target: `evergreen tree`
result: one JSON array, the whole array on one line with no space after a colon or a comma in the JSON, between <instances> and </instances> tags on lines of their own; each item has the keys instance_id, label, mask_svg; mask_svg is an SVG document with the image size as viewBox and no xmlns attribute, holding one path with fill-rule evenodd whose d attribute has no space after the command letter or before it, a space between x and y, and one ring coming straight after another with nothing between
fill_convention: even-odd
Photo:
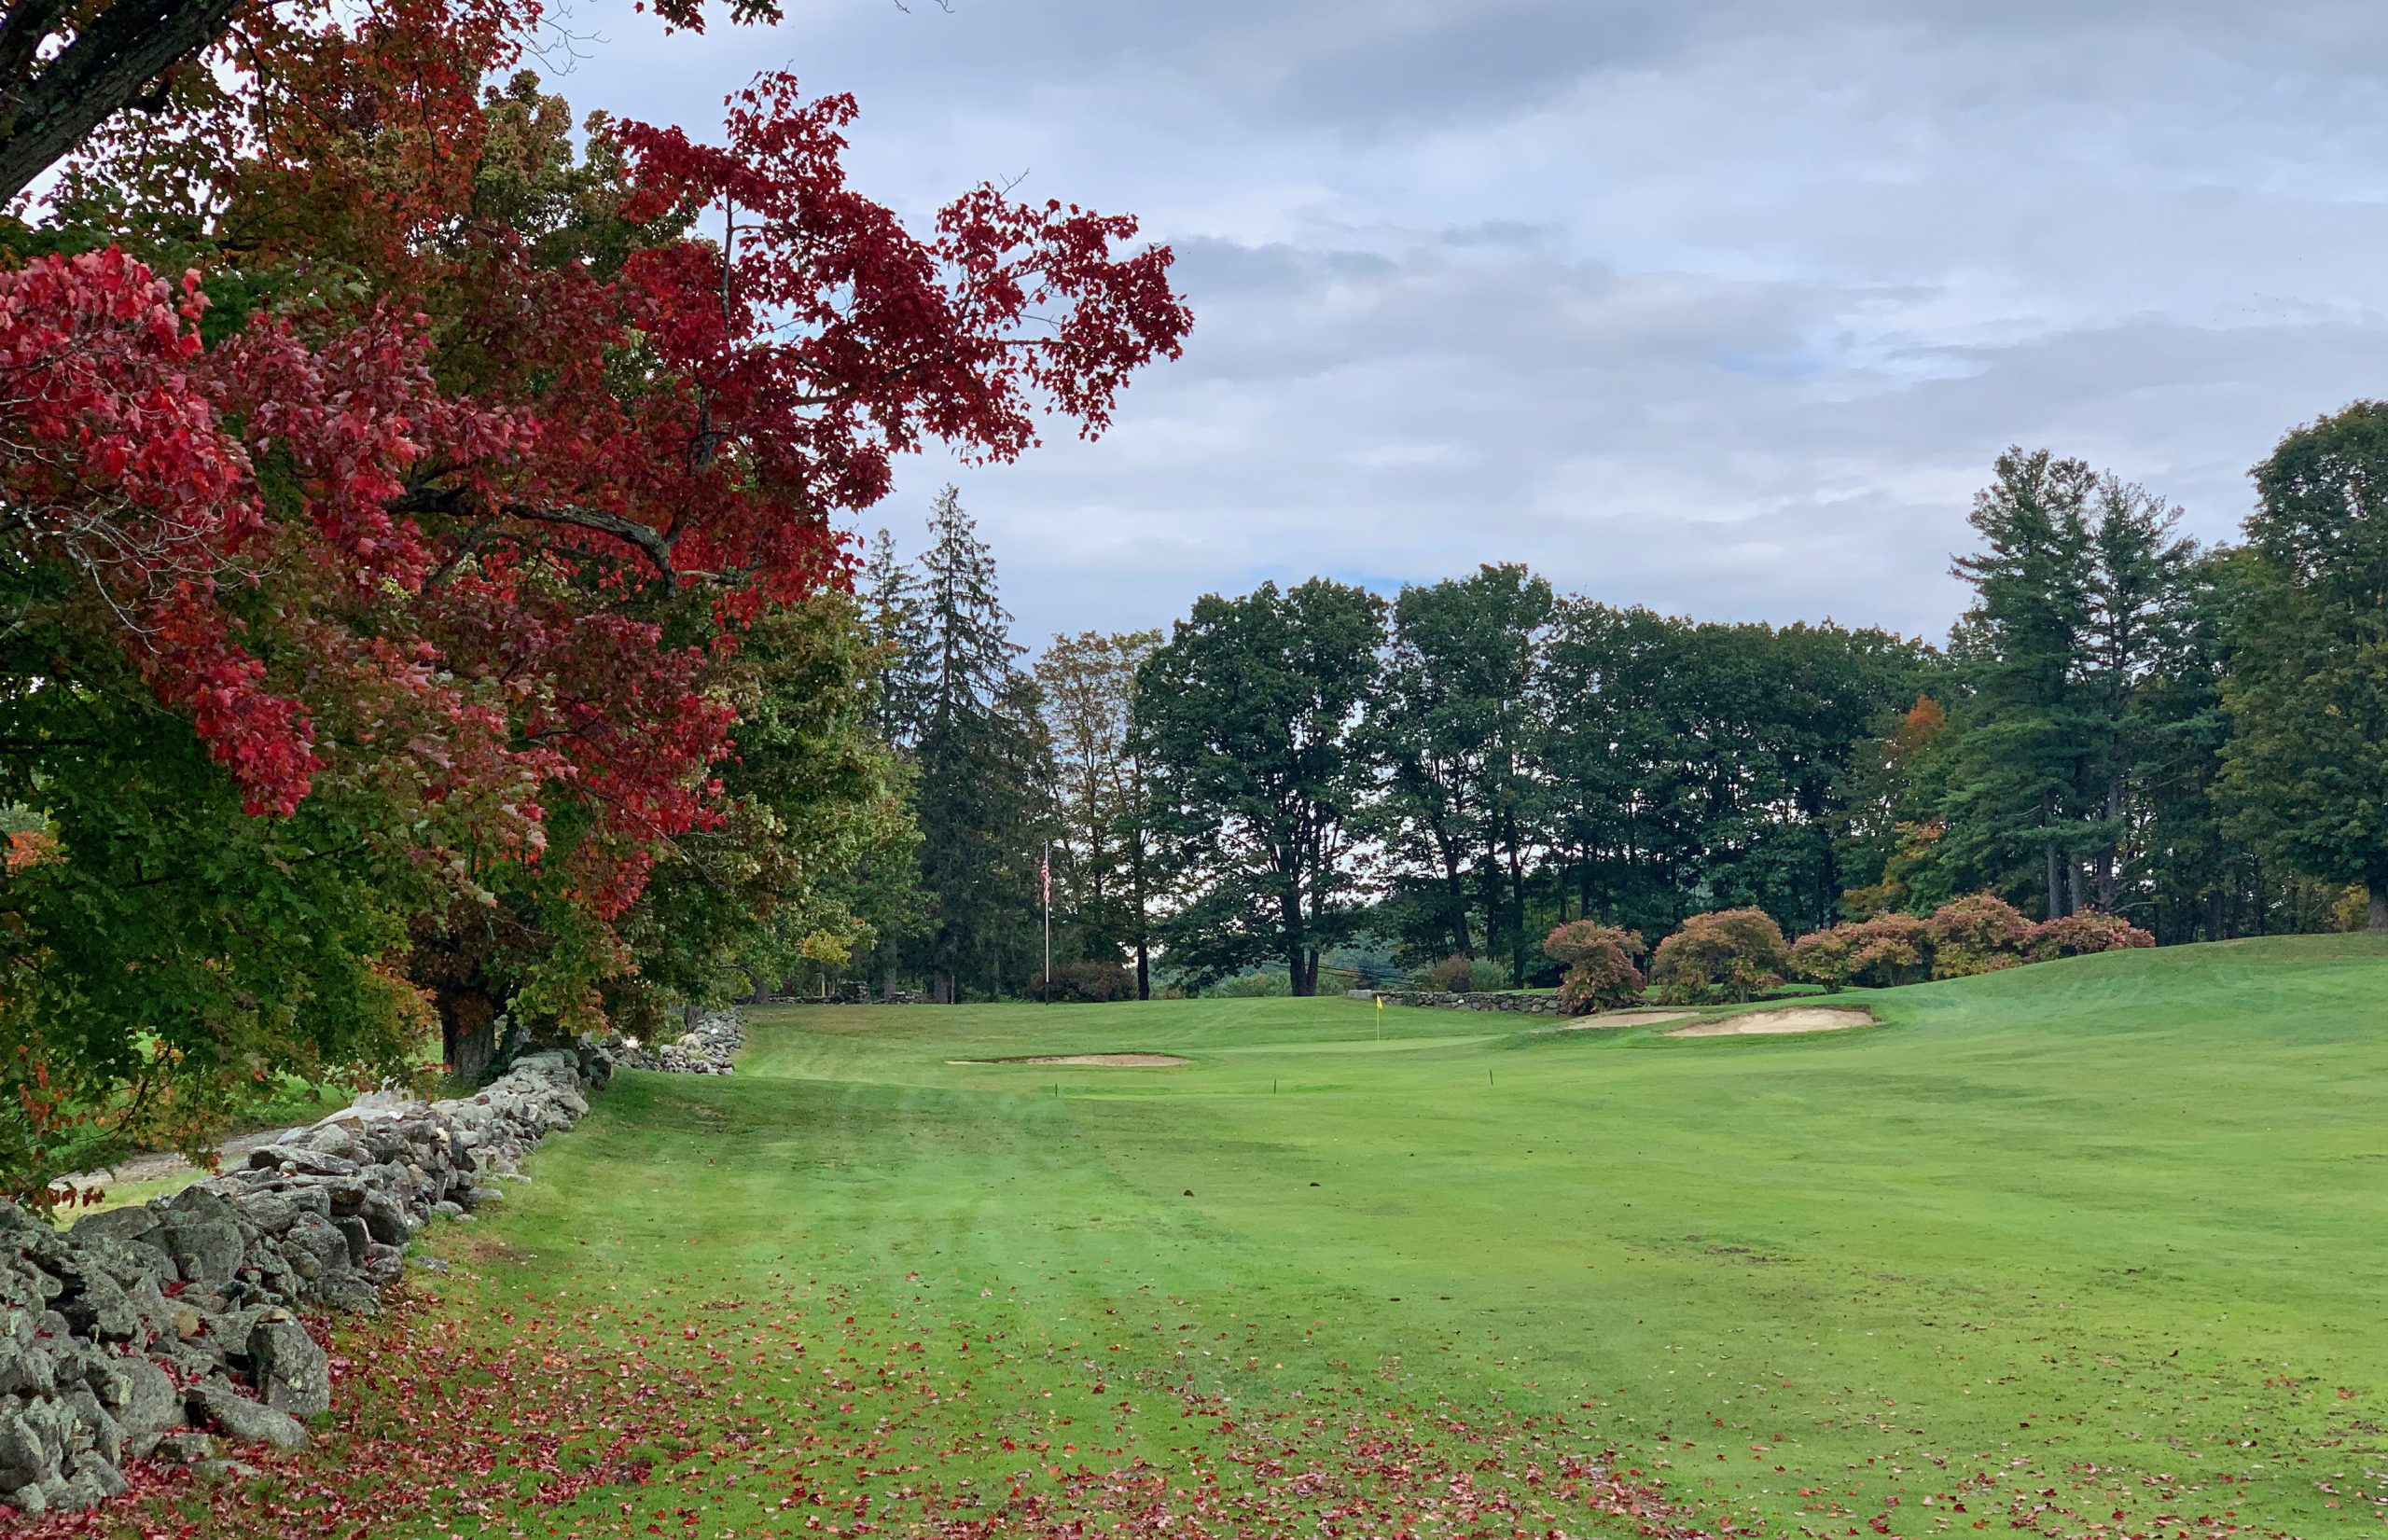
<instances>
[{"instance_id":1,"label":"evergreen tree","mask_svg":"<svg viewBox=\"0 0 2388 1540\"><path fill-rule=\"evenodd\" d=\"M970 988L990 995L1027 988L1040 965L1037 944L1039 842L1048 831L1043 813L1048 758L1034 683L1017 666L1023 650L1009 639L1010 616L1000 604L993 556L950 485L934 505L920 588L923 697L915 751L921 878L929 897L930 919L911 953L916 967L941 1001Z\"/></svg>"},{"instance_id":2,"label":"evergreen tree","mask_svg":"<svg viewBox=\"0 0 2388 1540\"><path fill-rule=\"evenodd\" d=\"M1961 886L1985 886L2024 897L2036 885L2049 918L2064 915L2079 883L2067 881L2077 855L2101 831L2079 827L2081 790L2095 752L2088 732L2095 712L2076 671L2092 622L2090 502L2098 480L2085 462L2012 448L1997 459L1994 483L1978 494L1969 520L1985 548L1953 560L1952 572L1974 587L1975 599L1952 634L1951 649L1971 689L1963 705L1941 854L1965 873Z\"/></svg>"},{"instance_id":3,"label":"evergreen tree","mask_svg":"<svg viewBox=\"0 0 2388 1540\"><path fill-rule=\"evenodd\" d=\"M2090 849L2095 906L2111 913L2118 907L2133 851L2135 790L2143 766L2154 751L2149 687L2167 659L2177 656L2186 576L2198 553L2195 544L2177 534L2183 511L2110 473L2101 478L2095 493L2086 583L2089 604L2080 673L2089 708L2090 801L2083 811L2095 831Z\"/></svg>"},{"instance_id":4,"label":"evergreen tree","mask_svg":"<svg viewBox=\"0 0 2388 1540\"><path fill-rule=\"evenodd\" d=\"M923 586L918 576L898 555L891 533L882 526L869 545L857 587L864 602L866 621L882 652L882 661L874 682L874 718L883 742L906 748L917 742L924 726L928 701L929 640Z\"/></svg>"}]
</instances>

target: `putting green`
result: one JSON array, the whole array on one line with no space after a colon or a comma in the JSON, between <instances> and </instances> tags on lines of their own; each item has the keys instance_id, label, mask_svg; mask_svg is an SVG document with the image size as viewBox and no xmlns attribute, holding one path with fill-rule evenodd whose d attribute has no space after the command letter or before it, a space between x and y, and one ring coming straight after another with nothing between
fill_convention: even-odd
<instances>
[{"instance_id":1,"label":"putting green","mask_svg":"<svg viewBox=\"0 0 2388 1540\"><path fill-rule=\"evenodd\" d=\"M480 1517L519 1533L912 1532L1006 1512L987 1533L1062 1533L1062 1515L1121 1522L1144 1477L1191 1533L1255 1533L1263 1521L1217 1493L1260 1489L1291 1533L1364 1487L1388 1532L1507 1533L1514 1513L1472 1529L1350 1455L1363 1423L1448 1452L1475 1491L1537 1491L1573 1533L1603 1533L1602 1504L1549 1496L1565 1469L1657 1480L1704 1524L1781 1535L2027 1531L2077 1536L2373 1533L2387 1502L2388 1334L2378 1329L2388 1250L2388 943L2349 936L2137 951L1849 998L1883 1024L1810 1035L1672 1037L1667 1022L1590 1034L1340 1000L762 1010L735 1079L625 1075L579 1130L550 1141L505 1210L434 1242L455 1263L415 1336L466 1323L496 1350L684 1388L673 1420L641 1424L649 1483L495 1501ZM393 1384L360 1387L354 1438L388 1436L417 1413ZM500 1384L488 1425L501 1476L532 1413ZM972 1061L1161 1052L1190 1061L1164 1069ZM305 1459L337 1467L340 1439Z\"/></svg>"}]
</instances>

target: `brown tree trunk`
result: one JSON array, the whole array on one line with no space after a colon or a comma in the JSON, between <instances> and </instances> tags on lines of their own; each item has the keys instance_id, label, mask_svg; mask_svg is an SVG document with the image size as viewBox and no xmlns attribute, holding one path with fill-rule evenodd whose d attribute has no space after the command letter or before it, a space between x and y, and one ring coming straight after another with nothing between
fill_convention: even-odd
<instances>
[{"instance_id":1,"label":"brown tree trunk","mask_svg":"<svg viewBox=\"0 0 2388 1540\"><path fill-rule=\"evenodd\" d=\"M2388 932L2388 872L2374 874L2367 881L2367 931L2373 933Z\"/></svg>"},{"instance_id":2,"label":"brown tree trunk","mask_svg":"<svg viewBox=\"0 0 2388 1540\"><path fill-rule=\"evenodd\" d=\"M1300 886L1298 879L1289 879L1284 881L1279 896L1280 917L1291 994L1303 997L1314 992L1314 987L1306 978L1309 950Z\"/></svg>"},{"instance_id":3,"label":"brown tree trunk","mask_svg":"<svg viewBox=\"0 0 2388 1540\"><path fill-rule=\"evenodd\" d=\"M2062 882L2062 869L2056 841L2051 837L2044 842L2044 854L2046 887L2046 918L2051 920L2063 918L2063 892Z\"/></svg>"},{"instance_id":4,"label":"brown tree trunk","mask_svg":"<svg viewBox=\"0 0 2388 1540\"><path fill-rule=\"evenodd\" d=\"M442 1056L449 1074L467 1085L478 1085L485 1079L496 1053L494 1024L498 1014L495 1004L482 989L470 985L442 985L435 989L435 1006L441 1023Z\"/></svg>"}]
</instances>

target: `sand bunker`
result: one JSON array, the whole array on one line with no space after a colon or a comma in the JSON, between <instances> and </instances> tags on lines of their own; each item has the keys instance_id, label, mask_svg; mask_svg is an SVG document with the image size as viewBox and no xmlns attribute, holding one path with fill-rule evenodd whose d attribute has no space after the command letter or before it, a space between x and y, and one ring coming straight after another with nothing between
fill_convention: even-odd
<instances>
[{"instance_id":1,"label":"sand bunker","mask_svg":"<svg viewBox=\"0 0 2388 1540\"><path fill-rule=\"evenodd\" d=\"M1021 1057L984 1060L949 1061L951 1064L965 1065L981 1064L1019 1064L1114 1067L1168 1067L1187 1064L1191 1061L1175 1055L1144 1052L1052 1056Z\"/></svg>"},{"instance_id":2,"label":"sand bunker","mask_svg":"<svg viewBox=\"0 0 2388 1540\"><path fill-rule=\"evenodd\" d=\"M1794 1007L1746 1013L1705 1021L1673 1031L1666 1035L1681 1037L1697 1036L1788 1034L1838 1030L1874 1023L1875 1019L1867 1010L1844 1007Z\"/></svg>"},{"instance_id":3,"label":"sand bunker","mask_svg":"<svg viewBox=\"0 0 2388 1540\"><path fill-rule=\"evenodd\" d=\"M1562 1024L1559 1030L1576 1031L1659 1024L1687 1019L1694 1013L1684 1010L1628 1010L1599 1014L1572 1020Z\"/></svg>"}]
</instances>

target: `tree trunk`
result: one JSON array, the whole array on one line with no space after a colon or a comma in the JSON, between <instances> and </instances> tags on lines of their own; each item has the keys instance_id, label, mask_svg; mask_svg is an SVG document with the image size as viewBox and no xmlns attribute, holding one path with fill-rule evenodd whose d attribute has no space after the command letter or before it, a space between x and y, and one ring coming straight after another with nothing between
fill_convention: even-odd
<instances>
[{"instance_id":1,"label":"tree trunk","mask_svg":"<svg viewBox=\"0 0 2388 1540\"><path fill-rule=\"evenodd\" d=\"M2066 862L2069 895L2069 912L2077 912L2086 907L2085 875L2082 864L2078 859L2070 859Z\"/></svg>"},{"instance_id":2,"label":"tree trunk","mask_svg":"<svg viewBox=\"0 0 2388 1540\"><path fill-rule=\"evenodd\" d=\"M1510 895L1512 987L1524 988L1527 963L1527 950L1525 933L1525 901L1520 837L1515 821L1513 816L1506 818L1508 839L1508 867Z\"/></svg>"},{"instance_id":3,"label":"tree trunk","mask_svg":"<svg viewBox=\"0 0 2388 1540\"><path fill-rule=\"evenodd\" d=\"M933 976L931 983L931 996L934 1003L940 1005L951 1005L954 1003L954 982L951 974L938 973Z\"/></svg>"},{"instance_id":4,"label":"tree trunk","mask_svg":"<svg viewBox=\"0 0 2388 1540\"><path fill-rule=\"evenodd\" d=\"M2388 871L2373 874L2367 883L2367 931L2373 933L2388 932Z\"/></svg>"},{"instance_id":5,"label":"tree trunk","mask_svg":"<svg viewBox=\"0 0 2388 1540\"><path fill-rule=\"evenodd\" d=\"M1464 880L1455 852L1446 846L1442 852L1446 883L1446 902L1452 943L1452 954L1472 957L1474 951L1468 921L1468 910Z\"/></svg>"},{"instance_id":6,"label":"tree trunk","mask_svg":"<svg viewBox=\"0 0 2388 1540\"><path fill-rule=\"evenodd\" d=\"M2112 913L2118 899L2120 839L2118 834L2108 841L2101 852L2097 882L2097 900L2100 909ZM2125 779L2118 770L2109 777L2105 803L2105 815L2110 827L2119 830L2124 809Z\"/></svg>"},{"instance_id":7,"label":"tree trunk","mask_svg":"<svg viewBox=\"0 0 2388 1540\"><path fill-rule=\"evenodd\" d=\"M496 1055L495 1021L499 1013L494 1003L482 989L472 985L444 985L435 989L435 1004L441 1024L443 1061L450 1074L467 1085L479 1085L484 1080Z\"/></svg>"},{"instance_id":8,"label":"tree trunk","mask_svg":"<svg viewBox=\"0 0 2388 1540\"><path fill-rule=\"evenodd\" d=\"M2051 920L2063 918L2063 894L2062 882L2062 868L2056 840L2051 837L2044 840L2044 856L2046 885L2046 918Z\"/></svg>"},{"instance_id":9,"label":"tree trunk","mask_svg":"<svg viewBox=\"0 0 2388 1540\"><path fill-rule=\"evenodd\" d=\"M1306 930L1298 884L1288 883L1280 895L1281 923L1284 930L1284 948L1288 968L1290 992L1298 997L1314 994L1314 974L1305 975L1309 950L1306 942Z\"/></svg>"}]
</instances>

